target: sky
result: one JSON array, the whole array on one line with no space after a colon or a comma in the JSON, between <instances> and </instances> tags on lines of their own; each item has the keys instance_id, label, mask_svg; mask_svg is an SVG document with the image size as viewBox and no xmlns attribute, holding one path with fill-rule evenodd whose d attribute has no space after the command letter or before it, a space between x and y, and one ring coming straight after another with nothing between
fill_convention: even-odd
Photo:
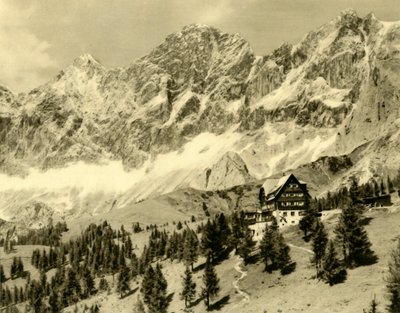
<instances>
[{"instance_id":1,"label":"sky","mask_svg":"<svg viewBox=\"0 0 400 313\"><path fill-rule=\"evenodd\" d=\"M7 86L14 92L26 92L46 82L71 63L77 57L85 53L91 54L108 68L128 65L135 59L146 54L163 41L168 34L178 31L187 24L200 23L216 27L226 32L240 34L249 41L256 54L263 55L280 46L283 42L296 43L308 32L335 18L343 9L354 8L361 17L373 11L378 19L386 21L400 20L400 0L0 0L0 84Z\"/></svg>"}]
</instances>

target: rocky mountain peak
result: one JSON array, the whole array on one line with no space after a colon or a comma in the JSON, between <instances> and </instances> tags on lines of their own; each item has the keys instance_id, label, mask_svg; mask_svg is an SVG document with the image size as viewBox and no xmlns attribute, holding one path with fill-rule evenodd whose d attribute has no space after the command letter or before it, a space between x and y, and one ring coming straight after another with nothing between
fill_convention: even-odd
<instances>
[{"instance_id":1,"label":"rocky mountain peak","mask_svg":"<svg viewBox=\"0 0 400 313\"><path fill-rule=\"evenodd\" d=\"M73 66L80 68L95 67L102 67L101 63L97 60L91 55L88 53L86 53L76 58L73 62Z\"/></svg>"}]
</instances>

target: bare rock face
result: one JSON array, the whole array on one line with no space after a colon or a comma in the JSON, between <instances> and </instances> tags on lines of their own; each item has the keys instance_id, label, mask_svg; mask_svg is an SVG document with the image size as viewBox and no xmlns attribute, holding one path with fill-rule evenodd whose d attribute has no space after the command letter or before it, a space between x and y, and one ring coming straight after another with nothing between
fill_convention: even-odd
<instances>
[{"instance_id":1,"label":"bare rock face","mask_svg":"<svg viewBox=\"0 0 400 313\"><path fill-rule=\"evenodd\" d=\"M309 33L296 45L284 44L266 56L255 56L248 42L237 34L228 34L209 26L194 24L168 36L165 41L148 54L124 68L106 69L98 60L87 54L79 57L50 81L26 94L17 96L0 86L0 168L2 172L19 174L34 166L45 170L79 161L99 164L106 160L121 160L127 170L138 170L145 178L136 182L139 191L150 180L145 174L157 169L171 168L163 181L165 185L190 187L192 182L202 175L201 186L206 189L221 189L307 164L325 156L351 155L352 151L362 146L362 157L352 159L352 169L368 164L372 173L385 167L375 159L380 143L391 168L398 168L400 161L389 156L397 151L400 113L398 107L400 95L400 22L380 22L371 13L362 19L353 11L345 11L332 21ZM215 140L203 149L214 152L201 154L194 143L205 133ZM169 161L172 154L178 160L181 152L203 161L181 164ZM171 191L156 183L148 184L146 194L154 194L159 189ZM383 138L390 138L391 146L387 145Z\"/></svg>"},{"instance_id":2,"label":"bare rock face","mask_svg":"<svg viewBox=\"0 0 400 313\"><path fill-rule=\"evenodd\" d=\"M205 188L203 189L214 190L218 189L220 190L229 188L233 186L245 184L253 180L252 176L250 175L246 165L241 157L237 153L229 152L222 156L220 160L209 168L205 170Z\"/></svg>"}]
</instances>

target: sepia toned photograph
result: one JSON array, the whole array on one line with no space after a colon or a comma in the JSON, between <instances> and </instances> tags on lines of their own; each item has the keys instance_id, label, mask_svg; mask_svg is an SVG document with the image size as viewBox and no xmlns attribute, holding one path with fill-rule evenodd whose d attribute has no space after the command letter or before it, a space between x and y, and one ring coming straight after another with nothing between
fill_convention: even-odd
<instances>
[{"instance_id":1,"label":"sepia toned photograph","mask_svg":"<svg viewBox=\"0 0 400 313\"><path fill-rule=\"evenodd\" d=\"M400 0L9 0L0 0L0 313L337 313L400 313Z\"/></svg>"}]
</instances>

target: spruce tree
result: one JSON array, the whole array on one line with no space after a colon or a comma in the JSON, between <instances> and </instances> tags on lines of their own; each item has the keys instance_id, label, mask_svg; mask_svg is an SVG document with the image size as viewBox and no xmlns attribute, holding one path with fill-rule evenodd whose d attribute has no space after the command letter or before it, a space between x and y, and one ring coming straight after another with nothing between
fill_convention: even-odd
<instances>
[{"instance_id":1,"label":"spruce tree","mask_svg":"<svg viewBox=\"0 0 400 313\"><path fill-rule=\"evenodd\" d=\"M394 192L394 188L393 183L388 175L387 179L388 193L390 193Z\"/></svg>"},{"instance_id":2,"label":"spruce tree","mask_svg":"<svg viewBox=\"0 0 400 313\"><path fill-rule=\"evenodd\" d=\"M0 264L0 286L4 281L5 283L6 279L4 269L2 264Z\"/></svg>"},{"instance_id":3,"label":"spruce tree","mask_svg":"<svg viewBox=\"0 0 400 313\"><path fill-rule=\"evenodd\" d=\"M317 216L318 213L314 205L310 205L305 211L305 215L303 216L299 222L299 227L304 233L304 240L307 241L309 240L309 236L313 229L317 221L318 221Z\"/></svg>"},{"instance_id":4,"label":"spruce tree","mask_svg":"<svg viewBox=\"0 0 400 313\"><path fill-rule=\"evenodd\" d=\"M325 252L328 240L328 236L325 229L324 225L321 221L316 224L316 229L314 235L313 234L312 248L314 253L313 260L312 260L315 266L316 270L317 278L321 277L322 265L323 259L325 255Z\"/></svg>"},{"instance_id":5,"label":"spruce tree","mask_svg":"<svg viewBox=\"0 0 400 313\"><path fill-rule=\"evenodd\" d=\"M400 239L399 239L396 247L391 253L391 258L389 262L389 274L386 279L387 283L387 288L389 293L389 297L390 303L388 307L388 313L400 313Z\"/></svg>"},{"instance_id":6,"label":"spruce tree","mask_svg":"<svg viewBox=\"0 0 400 313\"><path fill-rule=\"evenodd\" d=\"M212 223L209 219L204 227L202 232L201 243L201 249L206 257L210 257L212 262L213 261L214 261L216 257L221 251L222 248L219 236L218 228L214 220Z\"/></svg>"},{"instance_id":7,"label":"spruce tree","mask_svg":"<svg viewBox=\"0 0 400 313\"><path fill-rule=\"evenodd\" d=\"M234 248L236 253L238 253L238 246L240 241L243 236L242 226L243 222L240 215L239 215L237 211L234 211L231 217L231 225L232 231L231 229L230 243Z\"/></svg>"},{"instance_id":8,"label":"spruce tree","mask_svg":"<svg viewBox=\"0 0 400 313\"><path fill-rule=\"evenodd\" d=\"M262 186L259 191L259 200L260 208L262 208L265 204L265 190Z\"/></svg>"},{"instance_id":9,"label":"spruce tree","mask_svg":"<svg viewBox=\"0 0 400 313\"><path fill-rule=\"evenodd\" d=\"M254 247L256 243L253 239L253 234L251 230L246 226L243 231L243 236L240 240L237 248L239 256L243 258L244 263L247 264L250 254L253 250Z\"/></svg>"},{"instance_id":10,"label":"spruce tree","mask_svg":"<svg viewBox=\"0 0 400 313\"><path fill-rule=\"evenodd\" d=\"M187 229L187 232L184 244L183 254L183 258L185 262L186 265L191 266L192 271L193 269L193 265L198 259L198 250L199 242L197 236L193 230Z\"/></svg>"},{"instance_id":11,"label":"spruce tree","mask_svg":"<svg viewBox=\"0 0 400 313\"><path fill-rule=\"evenodd\" d=\"M381 195L385 195L386 193L386 191L383 180L381 180L380 187Z\"/></svg>"},{"instance_id":12,"label":"spruce tree","mask_svg":"<svg viewBox=\"0 0 400 313\"><path fill-rule=\"evenodd\" d=\"M121 297L122 298L125 293L130 290L129 280L130 278L129 272L129 268L125 265L123 265L120 270L118 275L117 292L119 292Z\"/></svg>"},{"instance_id":13,"label":"spruce tree","mask_svg":"<svg viewBox=\"0 0 400 313\"><path fill-rule=\"evenodd\" d=\"M206 305L208 310L210 307L210 299L211 299L218 295L219 289L219 280L216 273L215 269L210 259L211 258L207 258L204 272L203 277L203 286L201 294L204 299Z\"/></svg>"},{"instance_id":14,"label":"spruce tree","mask_svg":"<svg viewBox=\"0 0 400 313\"><path fill-rule=\"evenodd\" d=\"M187 266L183 277L182 278L182 286L183 286L181 295L181 299L185 301L185 306L186 308L190 306L192 301L194 300L196 292L196 284L194 281L193 283L192 274L188 266Z\"/></svg>"},{"instance_id":15,"label":"spruce tree","mask_svg":"<svg viewBox=\"0 0 400 313\"><path fill-rule=\"evenodd\" d=\"M260 243L260 256L265 265L265 270L271 269L275 269L279 253L278 234L276 221L274 218L272 226L267 225L266 223L262 239Z\"/></svg>"},{"instance_id":16,"label":"spruce tree","mask_svg":"<svg viewBox=\"0 0 400 313\"><path fill-rule=\"evenodd\" d=\"M322 278L331 286L344 280L346 276L346 271L339 260L338 260L336 251L334 246L334 242L331 240L329 240L328 247L325 255L323 259L322 268Z\"/></svg>"},{"instance_id":17,"label":"spruce tree","mask_svg":"<svg viewBox=\"0 0 400 313\"><path fill-rule=\"evenodd\" d=\"M92 295L94 292L95 287L95 283L92 275L88 267L85 266L84 268L83 275L83 291L84 297L88 297Z\"/></svg>"},{"instance_id":18,"label":"spruce tree","mask_svg":"<svg viewBox=\"0 0 400 313\"><path fill-rule=\"evenodd\" d=\"M165 313L167 310L169 304L167 294L167 282L164 277L162 273L161 268L159 264L157 264L154 270L150 264L146 270L142 281L141 290L143 301L148 308L149 313Z\"/></svg>"},{"instance_id":19,"label":"spruce tree","mask_svg":"<svg viewBox=\"0 0 400 313\"><path fill-rule=\"evenodd\" d=\"M370 264L376 261L376 257L371 249L371 244L368 238L368 236L362 224L362 214L361 216L362 207L350 206L343 209L336 227L335 230L337 241L341 244L343 257L344 257L345 263L348 267L354 267L356 266Z\"/></svg>"},{"instance_id":20,"label":"spruce tree","mask_svg":"<svg viewBox=\"0 0 400 313\"><path fill-rule=\"evenodd\" d=\"M167 282L161 270L161 266L158 262L155 268L155 271L154 284L152 296L154 303L153 305L154 311L152 312L157 313L166 313L169 304L167 294Z\"/></svg>"}]
</instances>

